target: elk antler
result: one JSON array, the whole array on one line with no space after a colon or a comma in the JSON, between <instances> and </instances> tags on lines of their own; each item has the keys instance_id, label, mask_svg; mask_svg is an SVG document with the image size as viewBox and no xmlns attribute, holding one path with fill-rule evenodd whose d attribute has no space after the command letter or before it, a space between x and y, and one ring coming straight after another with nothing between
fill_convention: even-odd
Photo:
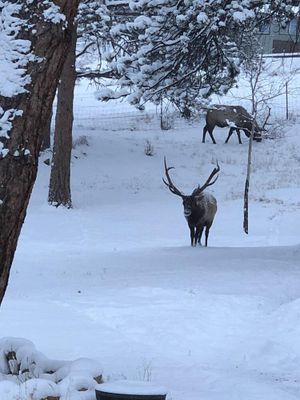
<instances>
[{"instance_id":1,"label":"elk antler","mask_svg":"<svg viewBox=\"0 0 300 400\"><path fill-rule=\"evenodd\" d=\"M167 167L166 158L167 157L164 157L164 161L165 173L167 180L167 182L163 177L162 179L164 183L169 189L172 193L181 197L184 197L184 194L178 190L174 184L173 183L170 177L169 172L170 169L174 169L174 167Z\"/></svg>"},{"instance_id":2,"label":"elk antler","mask_svg":"<svg viewBox=\"0 0 300 400\"><path fill-rule=\"evenodd\" d=\"M213 170L208 178L204 184L200 188L200 186L196 189L194 190L193 194L197 195L204 191L207 187L213 185L216 181L218 178L218 174L212 182L212 178L220 171L220 168L218 162L217 163L217 167L213 169Z\"/></svg>"}]
</instances>

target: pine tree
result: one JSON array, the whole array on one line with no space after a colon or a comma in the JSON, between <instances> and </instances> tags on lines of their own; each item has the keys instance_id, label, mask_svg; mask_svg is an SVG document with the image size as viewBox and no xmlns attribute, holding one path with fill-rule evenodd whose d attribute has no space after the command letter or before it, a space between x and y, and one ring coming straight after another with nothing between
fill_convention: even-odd
<instances>
[{"instance_id":1,"label":"pine tree","mask_svg":"<svg viewBox=\"0 0 300 400\"><path fill-rule=\"evenodd\" d=\"M1 138L0 157L0 304L4 296L8 282L9 274L21 228L24 221L28 204L37 173L38 163L38 158L44 134L44 128L50 116L53 99L63 65L66 52L70 44L73 21L77 11L78 0L11 0L0 3L0 36L2 56L0 62L3 63L1 70L7 73L0 75L0 134Z\"/></svg>"},{"instance_id":2,"label":"pine tree","mask_svg":"<svg viewBox=\"0 0 300 400\"><path fill-rule=\"evenodd\" d=\"M159 104L162 98L166 98L178 106L185 114L187 109L203 103L212 93L225 94L234 84L240 69L241 56L240 47L242 38L252 34L260 21L271 16L287 16L292 12L291 1L265 1L245 0L241 2L233 0L220 1L210 0L206 1L192 0L132 0L129 4L132 12L139 15L130 21L114 24L110 31L113 48L106 58L117 79L118 90L104 88L99 93L99 99L107 100L126 96L130 103L142 108L145 102L150 101Z\"/></svg>"},{"instance_id":3,"label":"pine tree","mask_svg":"<svg viewBox=\"0 0 300 400\"><path fill-rule=\"evenodd\" d=\"M90 77L94 78L102 76L101 67L101 49L105 35L107 35L109 21L110 21L108 9L98 0L82 0L78 11L77 22L72 33L72 43L67 54L58 89L57 98L57 106L55 120L55 124L53 154L51 165L51 173L49 186L48 199L48 203L57 207L61 205L67 208L72 208L71 186L70 180L71 172L71 161L72 143L74 91L78 70L81 77ZM92 71L87 65L98 58L98 68ZM76 57L80 66L76 69ZM76 56L76 48L80 49ZM50 126L48 123L48 128L50 131Z\"/></svg>"}]
</instances>

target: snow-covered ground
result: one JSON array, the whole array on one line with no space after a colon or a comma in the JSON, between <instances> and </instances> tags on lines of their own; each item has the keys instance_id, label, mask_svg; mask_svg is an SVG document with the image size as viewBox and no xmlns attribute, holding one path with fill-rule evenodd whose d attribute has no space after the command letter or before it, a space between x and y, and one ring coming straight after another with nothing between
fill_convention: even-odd
<instances>
[{"instance_id":1,"label":"snow-covered ground","mask_svg":"<svg viewBox=\"0 0 300 400\"><path fill-rule=\"evenodd\" d=\"M300 217L300 124L286 124L279 139L254 143L254 157L251 183L249 236L243 233L243 197L247 152L247 138L243 136L243 145L238 145L236 136L225 146L226 130L218 129L215 134L217 145L201 143L203 122L189 124L175 120L175 128L169 131L160 131L158 121L147 114L139 120L138 128L133 123L136 119L110 104L99 107L99 115L119 113L108 126L99 129L93 120L75 119L75 139L86 135L89 145L76 145L72 161L72 180L73 210L47 206L47 191L50 169L41 161L38 177L18 246L7 294L0 311L0 336L26 337L50 358L71 360L81 357L93 358L102 364L105 379L149 380L167 388L169 400L285 400L300 399L300 244L299 233ZM176 167L171 172L176 185L187 194L207 178L217 159L221 168L219 179L211 189L218 201L218 211L210 233L209 247L190 248L189 234L180 199L169 192L162 182L164 154L169 165ZM151 158L144 153L147 139L152 145L155 153ZM76 106L79 111L84 97L81 91Z\"/></svg>"}]
</instances>

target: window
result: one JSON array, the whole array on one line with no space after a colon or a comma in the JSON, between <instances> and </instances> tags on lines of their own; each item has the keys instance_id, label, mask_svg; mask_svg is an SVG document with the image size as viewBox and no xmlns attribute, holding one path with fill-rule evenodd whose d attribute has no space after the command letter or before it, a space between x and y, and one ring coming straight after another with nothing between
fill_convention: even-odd
<instances>
[{"instance_id":1,"label":"window","mask_svg":"<svg viewBox=\"0 0 300 400\"><path fill-rule=\"evenodd\" d=\"M267 21L266 21L262 23L261 23L258 28L259 29L259 33L264 34L270 34L270 31L271 23Z\"/></svg>"},{"instance_id":2,"label":"window","mask_svg":"<svg viewBox=\"0 0 300 400\"><path fill-rule=\"evenodd\" d=\"M288 29L289 34L296 35L298 33L299 27L299 21L298 19L294 19L290 21L289 26L289 31Z\"/></svg>"}]
</instances>

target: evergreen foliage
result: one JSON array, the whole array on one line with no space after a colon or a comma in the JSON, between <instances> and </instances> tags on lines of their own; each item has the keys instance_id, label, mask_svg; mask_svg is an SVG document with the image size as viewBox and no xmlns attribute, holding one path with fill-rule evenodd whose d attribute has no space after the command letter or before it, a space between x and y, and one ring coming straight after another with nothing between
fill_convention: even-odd
<instances>
[{"instance_id":1,"label":"evergreen foliage","mask_svg":"<svg viewBox=\"0 0 300 400\"><path fill-rule=\"evenodd\" d=\"M206 100L212 93L225 94L234 84L239 73L241 61L245 55L245 45L248 36L253 34L259 23L270 16L274 16L288 18L292 13L292 4L290 0L273 2L249 0L238 1L232 0L223 1L207 0L133 0L128 4L133 16L130 21L114 22L109 32L113 47L106 57L108 68L115 72L117 91L104 87L99 93L99 99L104 100L126 96L130 103L142 108L145 102L150 101L158 104L162 98L167 98L172 102L184 113L186 109L192 109Z\"/></svg>"}]
</instances>

